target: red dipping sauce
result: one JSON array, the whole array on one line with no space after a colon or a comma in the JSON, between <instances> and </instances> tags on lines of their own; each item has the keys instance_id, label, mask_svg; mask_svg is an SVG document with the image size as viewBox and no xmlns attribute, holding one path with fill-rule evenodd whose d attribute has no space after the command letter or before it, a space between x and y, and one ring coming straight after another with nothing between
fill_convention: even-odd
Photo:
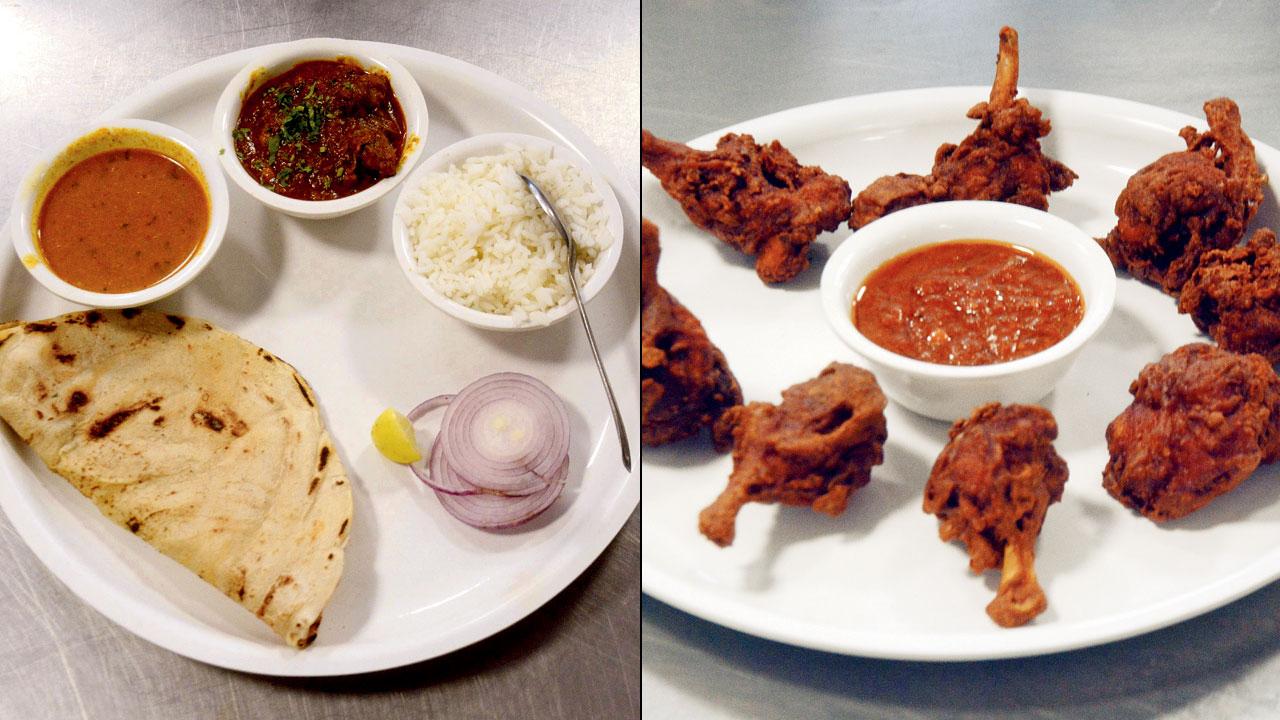
<instances>
[{"instance_id":1,"label":"red dipping sauce","mask_svg":"<svg viewBox=\"0 0 1280 720\"><path fill-rule=\"evenodd\" d=\"M1007 243L988 240L963 239L925 245L894 257L869 274L855 295L851 320L860 333L878 345L901 355L933 363L968 366L1001 363L1030 355L1059 343L1081 322L1085 306L1079 287L1060 265L1039 253Z\"/></svg>"}]
</instances>

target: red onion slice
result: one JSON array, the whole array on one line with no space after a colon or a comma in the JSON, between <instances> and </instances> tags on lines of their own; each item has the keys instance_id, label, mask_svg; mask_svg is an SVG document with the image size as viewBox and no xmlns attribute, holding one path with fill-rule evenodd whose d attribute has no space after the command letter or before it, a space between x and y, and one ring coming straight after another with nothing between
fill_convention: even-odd
<instances>
[{"instance_id":1,"label":"red onion slice","mask_svg":"<svg viewBox=\"0 0 1280 720\"><path fill-rule=\"evenodd\" d=\"M455 395L441 395L421 403L407 414L410 421L417 421L436 408L447 407L427 461L409 466L417 478L432 488L447 511L470 526L492 529L510 527L526 522L550 507L562 492L568 474L569 434L567 410L559 397L541 381L520 373L500 373L477 380Z\"/></svg>"},{"instance_id":2,"label":"red onion slice","mask_svg":"<svg viewBox=\"0 0 1280 720\"><path fill-rule=\"evenodd\" d=\"M486 529L496 529L513 527L529 521L549 508L560 495L564 487L568 469L568 458L564 462L551 484L541 492L519 497L510 497L484 493L468 495L454 495L441 492L435 493L445 510L461 521L474 527Z\"/></svg>"},{"instance_id":3,"label":"red onion slice","mask_svg":"<svg viewBox=\"0 0 1280 720\"><path fill-rule=\"evenodd\" d=\"M440 462L470 484L482 490L505 495L525 495L546 490L568 451L568 414L560 398L543 383L527 375L507 372L480 378L459 392L447 408L432 454L442 453ZM458 492L457 484L449 478L439 478L440 490Z\"/></svg>"}]
</instances>

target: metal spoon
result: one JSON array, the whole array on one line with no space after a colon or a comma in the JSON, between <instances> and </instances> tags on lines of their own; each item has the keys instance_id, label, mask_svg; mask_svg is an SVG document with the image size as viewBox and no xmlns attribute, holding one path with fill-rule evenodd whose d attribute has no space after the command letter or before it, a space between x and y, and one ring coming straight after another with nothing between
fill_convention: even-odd
<instances>
[{"instance_id":1,"label":"metal spoon","mask_svg":"<svg viewBox=\"0 0 1280 720\"><path fill-rule=\"evenodd\" d=\"M629 473L632 467L629 445L625 429L610 382L605 371L585 308L576 277L576 245L572 237L562 222L554 206L536 183L527 176L520 174L521 178L525 183L538 204L551 220L552 224L567 244L569 259L569 279L585 332L599 373L609 401L621 448L622 462Z\"/></svg>"}]
</instances>

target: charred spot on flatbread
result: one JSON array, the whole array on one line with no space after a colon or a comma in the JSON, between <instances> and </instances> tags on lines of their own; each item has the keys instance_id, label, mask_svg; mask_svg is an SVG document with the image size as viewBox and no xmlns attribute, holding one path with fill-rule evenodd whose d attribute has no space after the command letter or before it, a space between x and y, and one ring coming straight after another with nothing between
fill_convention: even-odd
<instances>
[{"instance_id":1,"label":"charred spot on flatbread","mask_svg":"<svg viewBox=\"0 0 1280 720\"><path fill-rule=\"evenodd\" d=\"M300 649L303 649L309 646L317 637L317 631L322 618L319 614L314 622L310 625L304 638L299 639L296 646Z\"/></svg>"},{"instance_id":2,"label":"charred spot on flatbread","mask_svg":"<svg viewBox=\"0 0 1280 720\"><path fill-rule=\"evenodd\" d=\"M63 352L61 347L56 343L51 344L51 351L55 360L63 364L70 364L74 363L76 357L76 353Z\"/></svg>"},{"instance_id":3,"label":"charred spot on flatbread","mask_svg":"<svg viewBox=\"0 0 1280 720\"><path fill-rule=\"evenodd\" d=\"M180 330L186 325L186 320L182 317L170 314L165 315L165 317L176 329Z\"/></svg>"},{"instance_id":4,"label":"charred spot on flatbread","mask_svg":"<svg viewBox=\"0 0 1280 720\"><path fill-rule=\"evenodd\" d=\"M137 308L126 308L121 311L122 316L127 319L131 319L137 316L141 313L141 310Z\"/></svg>"},{"instance_id":5,"label":"charred spot on flatbread","mask_svg":"<svg viewBox=\"0 0 1280 720\"><path fill-rule=\"evenodd\" d=\"M295 381L303 397L309 406L314 406L314 403L304 383L301 378L294 374Z\"/></svg>"},{"instance_id":6,"label":"charred spot on flatbread","mask_svg":"<svg viewBox=\"0 0 1280 720\"><path fill-rule=\"evenodd\" d=\"M75 390L70 395L66 407L66 412L71 413L77 412L89 402L89 397L83 390Z\"/></svg>"},{"instance_id":7,"label":"charred spot on flatbread","mask_svg":"<svg viewBox=\"0 0 1280 720\"><path fill-rule=\"evenodd\" d=\"M88 430L88 436L92 439L100 439L104 438L137 413L147 407L154 407L158 399L142 401L126 407L121 408L94 423Z\"/></svg>"},{"instance_id":8,"label":"charred spot on flatbread","mask_svg":"<svg viewBox=\"0 0 1280 720\"><path fill-rule=\"evenodd\" d=\"M57 328L57 324L54 322L31 322L24 325L24 330L29 333L48 333L52 332Z\"/></svg>"},{"instance_id":9,"label":"charred spot on flatbread","mask_svg":"<svg viewBox=\"0 0 1280 720\"><path fill-rule=\"evenodd\" d=\"M203 409L198 409L190 415L192 423L198 426L202 425L207 428L215 432L220 432L224 429L225 425L223 420L211 412Z\"/></svg>"},{"instance_id":10,"label":"charred spot on flatbread","mask_svg":"<svg viewBox=\"0 0 1280 720\"><path fill-rule=\"evenodd\" d=\"M330 452L329 446L322 446L320 451L318 465L318 471L323 471L327 464Z\"/></svg>"},{"instance_id":11,"label":"charred spot on flatbread","mask_svg":"<svg viewBox=\"0 0 1280 720\"><path fill-rule=\"evenodd\" d=\"M137 518L133 516L130 516L127 521L127 526L130 531L137 534L142 526L142 522Z\"/></svg>"}]
</instances>

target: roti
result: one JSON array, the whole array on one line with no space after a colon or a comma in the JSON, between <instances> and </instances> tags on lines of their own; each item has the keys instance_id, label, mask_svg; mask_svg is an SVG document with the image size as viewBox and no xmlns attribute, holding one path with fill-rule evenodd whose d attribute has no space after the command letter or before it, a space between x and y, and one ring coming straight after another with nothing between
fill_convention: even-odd
<instances>
[{"instance_id":1,"label":"roti","mask_svg":"<svg viewBox=\"0 0 1280 720\"><path fill-rule=\"evenodd\" d=\"M315 393L291 365L234 334L197 319L142 310L90 310L41 321L0 325L0 415L49 467L93 502L104 515L195 573L261 619L292 647L305 648L315 639L323 610L340 579L353 508L349 480L320 416Z\"/></svg>"}]
</instances>

